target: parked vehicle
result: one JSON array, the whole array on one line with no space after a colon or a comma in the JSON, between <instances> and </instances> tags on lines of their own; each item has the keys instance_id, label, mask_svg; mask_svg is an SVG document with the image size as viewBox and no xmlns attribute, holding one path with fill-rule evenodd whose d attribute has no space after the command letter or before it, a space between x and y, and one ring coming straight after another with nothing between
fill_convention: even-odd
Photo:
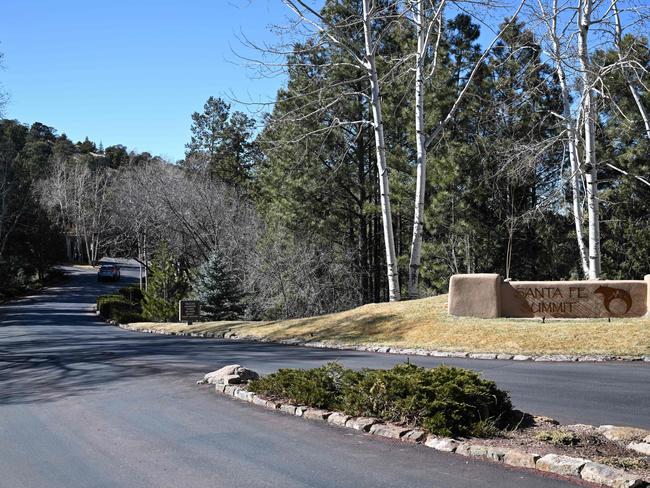
<instances>
[{"instance_id":1,"label":"parked vehicle","mask_svg":"<svg viewBox=\"0 0 650 488\"><path fill-rule=\"evenodd\" d=\"M112 265L102 265L99 270L97 277L98 281L119 281L120 277L120 270L118 266Z\"/></svg>"}]
</instances>

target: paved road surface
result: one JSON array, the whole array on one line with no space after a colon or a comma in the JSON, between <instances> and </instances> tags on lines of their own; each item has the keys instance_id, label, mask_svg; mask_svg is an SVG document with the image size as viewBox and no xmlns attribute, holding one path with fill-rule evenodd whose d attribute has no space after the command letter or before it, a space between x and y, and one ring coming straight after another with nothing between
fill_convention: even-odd
<instances>
[{"instance_id":1,"label":"paved road surface","mask_svg":"<svg viewBox=\"0 0 650 488\"><path fill-rule=\"evenodd\" d=\"M310 366L337 359L352 367L385 367L405 359L399 356L322 350L266 344L160 336L128 332L99 322L89 308L96 295L117 285L97 284L94 274L76 268L69 283L40 295L0 306L0 488L45 487L279 487L544 487L567 486L567 482L437 452L424 447L377 439L270 412L217 395L193 384L205 371L236 361L264 373L285 366ZM479 369L510 391L516 407L557 417L564 422L617 423L650 427L650 364L538 364L491 361L449 360L445 362ZM413 358L418 364L433 365L441 362L430 358ZM135 277L137 270L123 270L123 277Z\"/></svg>"}]
</instances>

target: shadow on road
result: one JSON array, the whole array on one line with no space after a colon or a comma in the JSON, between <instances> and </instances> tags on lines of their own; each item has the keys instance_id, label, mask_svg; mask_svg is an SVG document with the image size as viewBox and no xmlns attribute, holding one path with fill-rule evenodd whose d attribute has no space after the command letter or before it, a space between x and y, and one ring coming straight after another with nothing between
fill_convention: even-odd
<instances>
[{"instance_id":1,"label":"shadow on road","mask_svg":"<svg viewBox=\"0 0 650 488\"><path fill-rule=\"evenodd\" d=\"M112 292L124 283L114 285L98 284L93 273L76 271L72 275L69 285L44 291L39 295L23 299L0 307L0 404L10 404L48 401L108 386L114 382L155 375L200 375L208 368L234 362L263 364L270 369L296 361L313 360L315 364L340 358L341 352L312 350L266 344L160 336L129 332L107 325L97 317L91 307L98 294Z\"/></svg>"}]
</instances>

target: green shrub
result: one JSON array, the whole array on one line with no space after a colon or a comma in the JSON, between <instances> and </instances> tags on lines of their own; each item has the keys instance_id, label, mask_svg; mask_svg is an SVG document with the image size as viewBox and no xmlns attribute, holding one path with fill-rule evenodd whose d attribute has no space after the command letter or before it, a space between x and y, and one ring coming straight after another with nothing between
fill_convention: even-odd
<instances>
[{"instance_id":1,"label":"green shrub","mask_svg":"<svg viewBox=\"0 0 650 488\"><path fill-rule=\"evenodd\" d=\"M554 431L541 431L536 433L535 436L536 439L543 442L547 442L557 446L572 446L576 445L580 443L580 439L578 435L573 432L556 430Z\"/></svg>"},{"instance_id":2,"label":"green shrub","mask_svg":"<svg viewBox=\"0 0 650 488\"><path fill-rule=\"evenodd\" d=\"M143 315L146 319L154 321L178 321L178 302L187 296L189 289L187 271L181 264L181 260L171 252L167 243L163 241L154 255L148 277L148 284L142 303Z\"/></svg>"},{"instance_id":3,"label":"green shrub","mask_svg":"<svg viewBox=\"0 0 650 488\"><path fill-rule=\"evenodd\" d=\"M121 295L102 295L97 298L97 309L102 317L115 320L121 323L135 322L142 321L141 312L142 314L141 304L130 302Z\"/></svg>"},{"instance_id":4,"label":"green shrub","mask_svg":"<svg viewBox=\"0 0 650 488\"><path fill-rule=\"evenodd\" d=\"M471 435L493 435L498 421L508 415L512 409L508 394L497 388L494 382L481 379L479 375L469 370L444 366L428 369L408 364L398 365L388 370L372 370L352 371L332 362L322 367L308 370L282 369L251 384L251 389L258 393L284 398L293 402L333 410L343 410L347 415L370 416L411 426L419 426L433 434L450 436Z\"/></svg>"},{"instance_id":5,"label":"green shrub","mask_svg":"<svg viewBox=\"0 0 650 488\"><path fill-rule=\"evenodd\" d=\"M113 313L112 319L122 324L125 324L139 322L143 322L144 320L141 313L134 311L116 309Z\"/></svg>"},{"instance_id":6,"label":"green shrub","mask_svg":"<svg viewBox=\"0 0 650 488\"><path fill-rule=\"evenodd\" d=\"M266 395L284 398L295 403L308 405L319 408L333 409L342 408L340 401L342 385L342 378L355 373L350 370L346 370L339 363L329 363L321 367L306 370L296 369L281 369L277 372L261 378L253 382L251 386L252 390Z\"/></svg>"},{"instance_id":7,"label":"green shrub","mask_svg":"<svg viewBox=\"0 0 650 488\"><path fill-rule=\"evenodd\" d=\"M130 285L119 289L118 293L127 300L133 303L140 303L143 299L144 296L142 291L138 285Z\"/></svg>"},{"instance_id":8,"label":"green shrub","mask_svg":"<svg viewBox=\"0 0 650 488\"><path fill-rule=\"evenodd\" d=\"M97 309L102 316L108 317L111 309L114 303L123 302L127 301L120 295L101 295L96 298Z\"/></svg>"}]
</instances>

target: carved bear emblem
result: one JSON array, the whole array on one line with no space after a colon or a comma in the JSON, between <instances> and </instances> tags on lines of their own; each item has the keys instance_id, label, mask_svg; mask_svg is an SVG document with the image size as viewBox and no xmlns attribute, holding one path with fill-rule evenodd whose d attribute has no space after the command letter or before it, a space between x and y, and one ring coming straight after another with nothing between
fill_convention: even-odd
<instances>
[{"instance_id":1,"label":"carved bear emblem","mask_svg":"<svg viewBox=\"0 0 650 488\"><path fill-rule=\"evenodd\" d=\"M596 289L594 293L603 295L605 309L611 314L618 315L625 315L630 309L632 305L632 300L631 296L628 291L622 289L614 288L606 286L601 286ZM615 299L620 299L625 303L626 307L625 311L621 313L615 313L610 310L610 303Z\"/></svg>"}]
</instances>

